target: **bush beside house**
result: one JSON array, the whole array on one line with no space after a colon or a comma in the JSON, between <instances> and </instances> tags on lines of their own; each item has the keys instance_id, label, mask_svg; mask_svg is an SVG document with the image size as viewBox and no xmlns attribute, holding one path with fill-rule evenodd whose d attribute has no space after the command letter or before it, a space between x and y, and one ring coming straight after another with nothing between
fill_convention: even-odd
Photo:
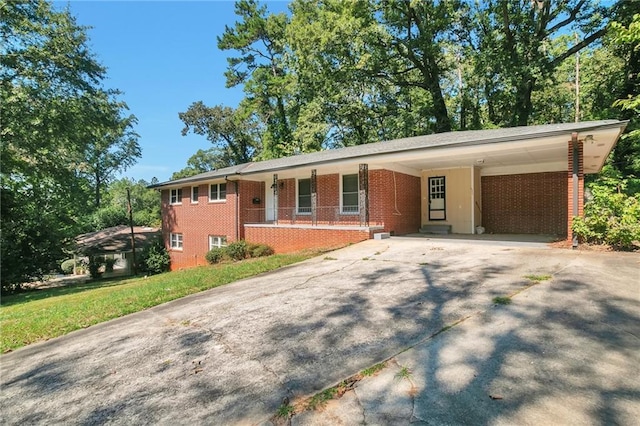
<instances>
[{"instance_id":1,"label":"bush beside house","mask_svg":"<svg viewBox=\"0 0 640 426\"><path fill-rule=\"evenodd\" d=\"M584 206L584 217L574 218L572 230L583 242L597 244L606 244L617 250L640 250L640 199L638 193L628 181L606 177L588 186L592 197Z\"/></svg>"},{"instance_id":2,"label":"bush beside house","mask_svg":"<svg viewBox=\"0 0 640 426\"><path fill-rule=\"evenodd\" d=\"M142 252L138 260L139 272L151 275L157 274L169 271L170 265L170 256L163 242L162 238L157 238L146 250Z\"/></svg>"},{"instance_id":3,"label":"bush beside house","mask_svg":"<svg viewBox=\"0 0 640 426\"><path fill-rule=\"evenodd\" d=\"M239 240L232 243L225 247L216 247L210 250L205 256L206 259L209 264L216 264L224 260L232 260L236 261L251 258L264 257L274 254L274 250L270 246L263 244L259 244L249 243L243 240Z\"/></svg>"}]
</instances>

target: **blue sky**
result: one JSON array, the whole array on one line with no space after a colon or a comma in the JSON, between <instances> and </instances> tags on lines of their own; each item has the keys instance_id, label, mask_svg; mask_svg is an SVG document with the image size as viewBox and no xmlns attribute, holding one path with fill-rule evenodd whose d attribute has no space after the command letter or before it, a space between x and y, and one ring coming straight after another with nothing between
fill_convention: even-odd
<instances>
[{"instance_id":1,"label":"blue sky","mask_svg":"<svg viewBox=\"0 0 640 426\"><path fill-rule=\"evenodd\" d=\"M225 25L232 26L238 19L234 12L234 3L230 1L73 1L53 3L59 9L68 6L80 25L94 27L88 30L90 49L108 70L105 86L125 92L120 99L125 101L139 121L135 131L140 135L139 142L142 148L142 158L122 176L149 181L155 176L161 181L168 180L172 173L185 167L188 158L199 149L205 149L211 146L205 137L196 135L181 136L182 123L177 113L186 111L191 103L201 100L208 106L219 104L236 106L242 97L242 88L226 89L224 74L227 64L226 59L231 53L218 50L216 37L223 33ZM271 12L287 11L287 1L263 2Z\"/></svg>"}]
</instances>

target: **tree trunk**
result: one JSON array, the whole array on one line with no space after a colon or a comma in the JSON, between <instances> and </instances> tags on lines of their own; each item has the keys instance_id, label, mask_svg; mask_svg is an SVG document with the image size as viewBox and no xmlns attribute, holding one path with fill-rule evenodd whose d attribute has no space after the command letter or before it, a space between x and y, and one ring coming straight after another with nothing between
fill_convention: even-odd
<instances>
[{"instance_id":1,"label":"tree trunk","mask_svg":"<svg viewBox=\"0 0 640 426\"><path fill-rule=\"evenodd\" d=\"M280 116L279 122L281 143L286 144L288 147L291 143L292 139L290 131L285 107L284 102L281 96L277 96L276 99L278 112L279 118Z\"/></svg>"},{"instance_id":2,"label":"tree trunk","mask_svg":"<svg viewBox=\"0 0 640 426\"><path fill-rule=\"evenodd\" d=\"M517 87L516 102L514 106L515 110L515 113L512 117L511 124L514 126L526 126L532 111L532 106L531 97L535 80L530 78Z\"/></svg>"},{"instance_id":3,"label":"tree trunk","mask_svg":"<svg viewBox=\"0 0 640 426\"><path fill-rule=\"evenodd\" d=\"M96 208L100 208L101 199L100 196L100 191L101 179L100 174L97 170L95 173L95 204Z\"/></svg>"},{"instance_id":4,"label":"tree trunk","mask_svg":"<svg viewBox=\"0 0 640 426\"><path fill-rule=\"evenodd\" d=\"M443 94L441 89L439 71L435 61L430 61L429 77L425 83L432 97L434 110L434 117L436 121L435 129L435 133L450 132L452 129L451 122L449 118Z\"/></svg>"}]
</instances>

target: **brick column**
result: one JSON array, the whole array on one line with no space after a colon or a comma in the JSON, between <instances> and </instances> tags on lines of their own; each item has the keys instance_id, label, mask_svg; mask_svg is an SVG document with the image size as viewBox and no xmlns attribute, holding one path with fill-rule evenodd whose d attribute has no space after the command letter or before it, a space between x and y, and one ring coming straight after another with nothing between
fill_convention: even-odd
<instances>
[{"instance_id":1,"label":"brick column","mask_svg":"<svg viewBox=\"0 0 640 426\"><path fill-rule=\"evenodd\" d=\"M577 176L578 180L577 189L577 216L583 216L584 198L584 178L583 155L583 142L577 140L577 136L568 142L568 167L567 182L568 188L567 211L568 222L567 233L567 239L571 242L573 237L571 229L572 224L572 220L575 214L574 209L574 181L573 176L574 172L573 155L573 147L575 142L577 147L578 161L578 171Z\"/></svg>"},{"instance_id":2,"label":"brick column","mask_svg":"<svg viewBox=\"0 0 640 426\"><path fill-rule=\"evenodd\" d=\"M369 173L368 164L360 164L359 167L359 204L360 222L360 226L369 226Z\"/></svg>"}]
</instances>

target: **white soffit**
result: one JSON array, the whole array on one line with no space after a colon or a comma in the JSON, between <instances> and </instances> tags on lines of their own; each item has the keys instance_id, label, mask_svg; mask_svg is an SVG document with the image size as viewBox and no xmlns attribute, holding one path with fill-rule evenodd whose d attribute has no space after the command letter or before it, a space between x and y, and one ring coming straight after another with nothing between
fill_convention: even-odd
<instances>
[{"instance_id":1,"label":"white soffit","mask_svg":"<svg viewBox=\"0 0 640 426\"><path fill-rule=\"evenodd\" d=\"M376 163L382 163L381 160L388 161L393 161L404 166L419 170L477 166L482 168L519 166L524 165L532 165L534 170L539 163L547 172L550 164L556 169L561 162L566 171L567 165L568 140L566 135L557 137L533 139L529 140L470 146L422 150L416 152L391 154L376 158Z\"/></svg>"},{"instance_id":2,"label":"white soffit","mask_svg":"<svg viewBox=\"0 0 640 426\"><path fill-rule=\"evenodd\" d=\"M583 141L583 149L584 173L595 173L599 172L621 133L620 128L612 128L601 130L581 133L578 138Z\"/></svg>"}]
</instances>

